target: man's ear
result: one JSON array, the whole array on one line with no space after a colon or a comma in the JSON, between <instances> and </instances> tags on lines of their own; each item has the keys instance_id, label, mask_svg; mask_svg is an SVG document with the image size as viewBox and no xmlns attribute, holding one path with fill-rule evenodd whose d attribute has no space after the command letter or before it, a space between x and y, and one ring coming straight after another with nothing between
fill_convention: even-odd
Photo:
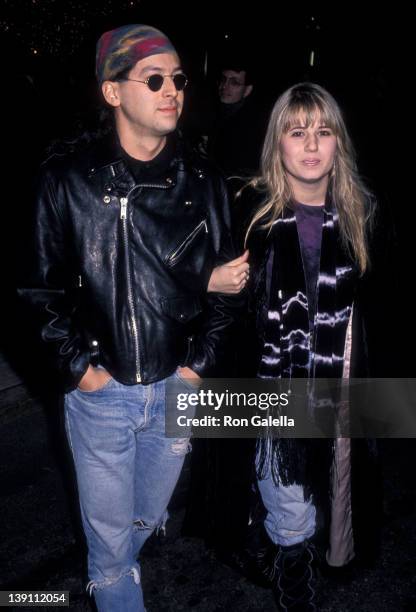
<instances>
[{"instance_id":1,"label":"man's ear","mask_svg":"<svg viewBox=\"0 0 416 612\"><path fill-rule=\"evenodd\" d=\"M101 87L103 96L106 102L110 105L114 107L120 106L119 92L118 83L114 81L104 81Z\"/></svg>"},{"instance_id":2,"label":"man's ear","mask_svg":"<svg viewBox=\"0 0 416 612\"><path fill-rule=\"evenodd\" d=\"M245 92L244 90L243 98L245 98L250 95L253 89L253 85L249 85L245 87Z\"/></svg>"}]
</instances>

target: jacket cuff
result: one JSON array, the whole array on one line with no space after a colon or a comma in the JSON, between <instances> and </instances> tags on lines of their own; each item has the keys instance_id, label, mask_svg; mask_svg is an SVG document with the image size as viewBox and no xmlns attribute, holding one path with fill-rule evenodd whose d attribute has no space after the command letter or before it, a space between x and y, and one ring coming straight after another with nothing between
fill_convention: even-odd
<instances>
[{"instance_id":1,"label":"jacket cuff","mask_svg":"<svg viewBox=\"0 0 416 612\"><path fill-rule=\"evenodd\" d=\"M69 371L65 372L62 372L62 376L63 390L65 393L69 393L77 388L82 378L85 374L90 364L90 350L80 354L69 364Z\"/></svg>"}]
</instances>

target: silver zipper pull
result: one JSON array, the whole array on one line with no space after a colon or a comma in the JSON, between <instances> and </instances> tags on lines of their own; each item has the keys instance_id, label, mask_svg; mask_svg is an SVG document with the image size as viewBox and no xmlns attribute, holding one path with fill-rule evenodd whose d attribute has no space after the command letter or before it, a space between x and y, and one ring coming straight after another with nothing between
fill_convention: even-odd
<instances>
[{"instance_id":1,"label":"silver zipper pull","mask_svg":"<svg viewBox=\"0 0 416 612\"><path fill-rule=\"evenodd\" d=\"M125 197L121 197L120 200L121 209L120 210L120 218L122 219L126 219L127 217L127 207L128 199Z\"/></svg>"},{"instance_id":2,"label":"silver zipper pull","mask_svg":"<svg viewBox=\"0 0 416 612\"><path fill-rule=\"evenodd\" d=\"M204 221L205 233L208 233L208 227L206 221Z\"/></svg>"}]
</instances>

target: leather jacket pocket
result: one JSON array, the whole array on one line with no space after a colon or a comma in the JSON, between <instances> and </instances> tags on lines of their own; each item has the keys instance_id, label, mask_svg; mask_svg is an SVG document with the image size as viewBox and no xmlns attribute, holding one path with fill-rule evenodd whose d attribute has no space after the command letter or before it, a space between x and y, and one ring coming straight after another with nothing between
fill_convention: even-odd
<instances>
[{"instance_id":1,"label":"leather jacket pocket","mask_svg":"<svg viewBox=\"0 0 416 612\"><path fill-rule=\"evenodd\" d=\"M202 311L202 307L200 301L197 297L189 296L176 296L178 297L162 298L160 299L161 309L164 314L178 322L186 324L198 315Z\"/></svg>"},{"instance_id":2,"label":"leather jacket pocket","mask_svg":"<svg viewBox=\"0 0 416 612\"><path fill-rule=\"evenodd\" d=\"M208 228L207 224L206 219L202 219L194 228L165 258L165 262L168 267L174 267L183 257L187 253L191 247L200 236L204 234L208 234Z\"/></svg>"}]
</instances>

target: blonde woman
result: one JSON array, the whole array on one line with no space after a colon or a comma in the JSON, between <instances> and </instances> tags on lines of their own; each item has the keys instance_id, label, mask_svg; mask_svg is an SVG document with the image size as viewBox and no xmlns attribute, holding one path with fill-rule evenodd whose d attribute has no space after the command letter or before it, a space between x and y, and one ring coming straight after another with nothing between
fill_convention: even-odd
<instances>
[{"instance_id":1,"label":"blonde woman","mask_svg":"<svg viewBox=\"0 0 416 612\"><path fill-rule=\"evenodd\" d=\"M352 374L351 347L354 340L352 316L359 294L359 287L370 266L367 238L372 212L372 199L357 171L353 147L338 104L328 92L316 83L303 83L292 86L279 97L272 111L263 148L260 172L242 191L237 206L254 212L247 223L246 244L250 248L252 310L255 314L255 350L247 349L248 356L255 355L252 374L263 379L294 378L345 378ZM349 439L323 440L266 438L259 441L256 455L257 483L265 509L265 518L257 537L261 571L271 579L279 610L315 610L314 564L315 554L311 540L316 533L317 507L327 507L329 520L327 563L336 567L349 563L356 554L352 516L351 457L355 454Z\"/></svg>"}]
</instances>

